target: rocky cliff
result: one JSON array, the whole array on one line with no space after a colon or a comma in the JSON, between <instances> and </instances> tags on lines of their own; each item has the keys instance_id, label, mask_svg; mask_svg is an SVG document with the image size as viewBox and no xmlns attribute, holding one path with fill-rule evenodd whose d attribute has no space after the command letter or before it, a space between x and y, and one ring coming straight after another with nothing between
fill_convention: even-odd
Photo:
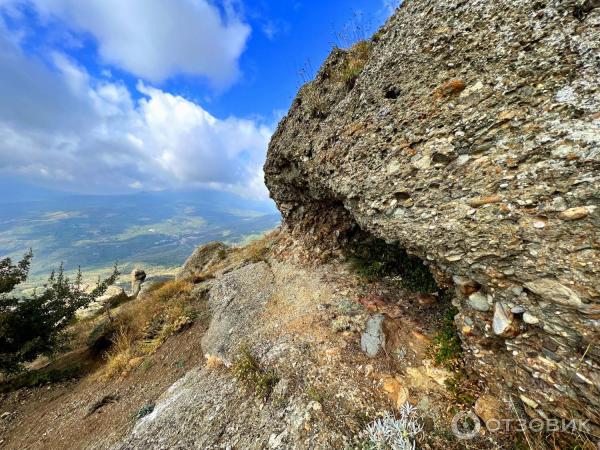
<instances>
[{"instance_id":1,"label":"rocky cliff","mask_svg":"<svg viewBox=\"0 0 600 450\"><path fill-rule=\"evenodd\" d=\"M591 428L600 426L600 350L598 346L600 310L600 5L598 1L444 0L407 0L378 34L346 51L334 50L314 80L303 87L271 141L265 171L267 184L289 230L322 257L335 253L353 240L369 235L397 244L426 261L441 283L453 286L459 314L455 318L470 367L502 398L521 403L530 416L589 419Z\"/></svg>"}]
</instances>

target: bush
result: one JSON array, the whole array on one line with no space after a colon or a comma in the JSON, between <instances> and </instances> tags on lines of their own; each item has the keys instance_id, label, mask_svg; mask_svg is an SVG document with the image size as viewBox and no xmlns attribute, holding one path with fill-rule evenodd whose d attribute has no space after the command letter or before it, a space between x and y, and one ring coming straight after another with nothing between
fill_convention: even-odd
<instances>
[{"instance_id":1,"label":"bush","mask_svg":"<svg viewBox=\"0 0 600 450\"><path fill-rule=\"evenodd\" d=\"M27 279L33 254L30 250L20 262L14 265L9 257L0 261L0 371L6 374L19 372L23 368L23 364L32 361L41 355L50 355L60 348L65 342L67 335L64 330L73 320L78 309L85 307L105 293L108 287L115 282L119 274L116 267L111 275L102 281L89 293L85 291L82 285L82 276L80 270L72 283L64 273L62 265L51 275L39 294L35 292L31 297L20 297L10 295L14 288Z\"/></svg>"}]
</instances>

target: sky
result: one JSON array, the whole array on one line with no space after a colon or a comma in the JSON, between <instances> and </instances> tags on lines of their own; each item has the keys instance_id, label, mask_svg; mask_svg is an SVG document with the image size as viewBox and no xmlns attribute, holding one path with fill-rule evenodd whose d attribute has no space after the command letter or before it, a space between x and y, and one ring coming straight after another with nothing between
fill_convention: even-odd
<instances>
[{"instance_id":1,"label":"sky","mask_svg":"<svg viewBox=\"0 0 600 450\"><path fill-rule=\"evenodd\" d=\"M199 188L222 190L257 199L268 199L262 171L269 139L302 83L312 77L333 46L347 46L357 38L370 36L394 10L390 0L7 0L0 0L0 182L14 181L14 186L31 185L77 193L110 194ZM8 194L19 198L19 187Z\"/></svg>"}]
</instances>

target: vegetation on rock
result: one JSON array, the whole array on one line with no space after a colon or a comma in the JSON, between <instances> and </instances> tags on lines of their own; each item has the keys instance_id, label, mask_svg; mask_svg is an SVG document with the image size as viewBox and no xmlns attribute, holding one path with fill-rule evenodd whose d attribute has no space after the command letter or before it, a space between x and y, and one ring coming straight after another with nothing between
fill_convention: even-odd
<instances>
[{"instance_id":1,"label":"vegetation on rock","mask_svg":"<svg viewBox=\"0 0 600 450\"><path fill-rule=\"evenodd\" d=\"M375 280L384 277L395 277L403 287L413 292L437 292L438 287L430 271L418 257L410 255L401 247L397 244L388 244L384 240L375 238L367 238L353 244L348 253L352 267L357 274L369 281Z\"/></svg>"}]
</instances>

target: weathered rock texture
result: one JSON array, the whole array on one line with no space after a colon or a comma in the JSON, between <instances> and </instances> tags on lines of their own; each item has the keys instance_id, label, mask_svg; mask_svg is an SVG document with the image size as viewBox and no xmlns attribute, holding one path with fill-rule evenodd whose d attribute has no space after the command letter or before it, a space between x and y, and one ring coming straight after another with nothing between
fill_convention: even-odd
<instances>
[{"instance_id":1,"label":"weathered rock texture","mask_svg":"<svg viewBox=\"0 0 600 450\"><path fill-rule=\"evenodd\" d=\"M600 426L600 351L598 346L600 310L600 13L597 2L497 0L409 0L373 39L370 57L355 83L342 82L351 52L333 51L314 81L303 87L272 139L265 168L267 184L290 230L322 251L341 245L359 229L404 246L455 280L459 313L456 319L471 366L496 390L519 396L530 416L584 418Z\"/></svg>"},{"instance_id":2,"label":"weathered rock texture","mask_svg":"<svg viewBox=\"0 0 600 450\"><path fill-rule=\"evenodd\" d=\"M187 277L191 277L199 274L205 270L205 268L223 259L228 247L224 244L220 242L212 242L207 244L197 247L184 264L177 276L178 279L183 279Z\"/></svg>"}]
</instances>

